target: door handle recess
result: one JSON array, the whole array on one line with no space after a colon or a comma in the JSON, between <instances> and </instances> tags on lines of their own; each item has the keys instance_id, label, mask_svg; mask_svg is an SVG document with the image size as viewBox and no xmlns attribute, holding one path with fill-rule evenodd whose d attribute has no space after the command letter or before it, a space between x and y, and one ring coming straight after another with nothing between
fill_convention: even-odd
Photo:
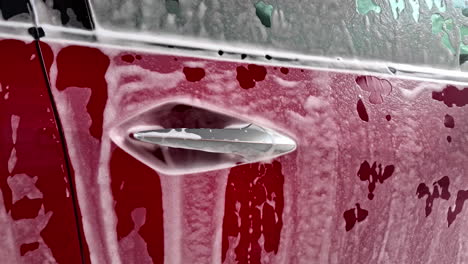
<instances>
[{"instance_id":1,"label":"door handle recess","mask_svg":"<svg viewBox=\"0 0 468 264\"><path fill-rule=\"evenodd\" d=\"M135 114L112 127L109 133L113 143L149 167L165 175L184 175L225 169L244 164L260 162L269 162L274 159L295 150L297 145L293 138L274 128L267 127L236 117L218 109L216 106L204 103L202 107L193 104L192 99L181 99L170 101L150 107L141 112Z\"/></svg>"},{"instance_id":2,"label":"door handle recess","mask_svg":"<svg viewBox=\"0 0 468 264\"><path fill-rule=\"evenodd\" d=\"M247 160L256 160L263 157L274 157L286 154L296 149L296 143L290 138L277 132L251 124L244 124L240 126L218 129L196 128L198 129L184 128L161 129L140 131L131 134L132 138L139 141L158 145L168 147L201 151L206 152L232 154L243 156Z\"/></svg>"}]
</instances>

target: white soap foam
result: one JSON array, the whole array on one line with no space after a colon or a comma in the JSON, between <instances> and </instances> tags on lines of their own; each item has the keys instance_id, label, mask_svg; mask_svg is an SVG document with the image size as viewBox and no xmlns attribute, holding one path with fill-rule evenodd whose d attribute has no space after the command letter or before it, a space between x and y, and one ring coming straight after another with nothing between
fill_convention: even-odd
<instances>
[{"instance_id":1,"label":"white soap foam","mask_svg":"<svg viewBox=\"0 0 468 264\"><path fill-rule=\"evenodd\" d=\"M35 185L38 179L38 176L32 177L25 174L17 174L7 178L7 182L10 187L12 191L12 202L14 203L19 200L20 200L24 197L28 197L30 199L36 199L44 197L42 193Z\"/></svg>"},{"instance_id":2,"label":"white soap foam","mask_svg":"<svg viewBox=\"0 0 468 264\"><path fill-rule=\"evenodd\" d=\"M14 115L11 116L11 120L12 136L13 144L16 144L17 136L17 132L20 120L21 119L20 116Z\"/></svg>"},{"instance_id":3,"label":"white soap foam","mask_svg":"<svg viewBox=\"0 0 468 264\"><path fill-rule=\"evenodd\" d=\"M8 169L9 173L11 173L16 165L17 161L16 149L13 147L11 151L10 156L8 162Z\"/></svg>"},{"instance_id":4,"label":"white soap foam","mask_svg":"<svg viewBox=\"0 0 468 264\"><path fill-rule=\"evenodd\" d=\"M13 223L14 222L11 218L9 214L7 214L3 197L4 197L1 188L0 191L0 226L3 228L0 228L0 238L1 236L0 242L1 253L0 257L4 263L20 263L20 257L18 253L15 235L14 232L15 231Z\"/></svg>"},{"instance_id":5,"label":"white soap foam","mask_svg":"<svg viewBox=\"0 0 468 264\"><path fill-rule=\"evenodd\" d=\"M304 108L310 111L321 109L327 106L328 106L328 104L324 98L317 97L312 95L308 96L304 104Z\"/></svg>"},{"instance_id":6,"label":"white soap foam","mask_svg":"<svg viewBox=\"0 0 468 264\"><path fill-rule=\"evenodd\" d=\"M273 76L275 81L281 86L289 88L293 88L299 85L301 83L298 81L291 81L285 80L277 76Z\"/></svg>"},{"instance_id":7,"label":"white soap foam","mask_svg":"<svg viewBox=\"0 0 468 264\"><path fill-rule=\"evenodd\" d=\"M164 210L163 214L164 238L164 263L183 264L182 253L182 247L181 242L183 239L183 221L182 217L183 210L181 197L182 199L182 177L177 177L165 176L161 175L161 183L163 198L163 206Z\"/></svg>"},{"instance_id":8,"label":"white soap foam","mask_svg":"<svg viewBox=\"0 0 468 264\"><path fill-rule=\"evenodd\" d=\"M197 67L202 68L206 67L207 63L204 61L187 61L182 63L184 64L184 65L188 67L193 67L193 68Z\"/></svg>"},{"instance_id":9,"label":"white soap foam","mask_svg":"<svg viewBox=\"0 0 468 264\"><path fill-rule=\"evenodd\" d=\"M105 234L99 233L99 227L103 225L99 221L104 220L99 218L85 217L92 216L96 214L95 210L99 210L100 206L98 207L88 198L97 195L87 186L90 186L90 176L94 173L88 164L83 164L77 163L81 160L82 153L80 153L80 143L73 140L83 138L83 134L76 135L73 133L80 132L74 129L75 115L71 112L69 107L70 101L66 94L74 92L74 89L84 90L81 88L70 88L61 92L57 90L56 83L58 71L57 66L56 57L62 46L60 45L50 45L55 56L50 71L49 76L54 97L57 102L57 107L62 121L64 125L64 132L69 153L75 172L75 184L77 191L77 196L81 211L83 216L82 221L86 242L89 244L91 263L105 263L110 261L112 263L120 263L119 257L116 253L116 242L111 242L117 238L112 238L109 242L109 230L116 226L114 225L110 226L105 230ZM89 133L86 137L88 141L96 141L94 145L100 144ZM101 238L104 234L107 237L106 241L102 241ZM84 92L90 93L90 89L85 89ZM114 214L109 215L109 219ZM77 119L81 120L85 117ZM112 204L110 207L113 208Z\"/></svg>"},{"instance_id":10,"label":"white soap foam","mask_svg":"<svg viewBox=\"0 0 468 264\"><path fill-rule=\"evenodd\" d=\"M41 263L56 263L56 262L49 247L45 243L40 234L42 230L46 227L53 212L49 211L46 215L42 205L36 218L30 219L24 219L14 220L11 215L11 212L7 213L4 206L2 191L0 189L0 226L2 227L0 230L0 249L0 258L3 263L32 263L36 262ZM39 246L36 250L29 252L23 256L20 255L20 246L25 243L32 243L34 242L39 242Z\"/></svg>"},{"instance_id":11,"label":"white soap foam","mask_svg":"<svg viewBox=\"0 0 468 264\"><path fill-rule=\"evenodd\" d=\"M119 82L122 78L129 77L138 77L138 81L134 81L120 86L115 91L119 89L124 89L127 93L140 90L147 89L170 89L176 87L181 81L185 79L185 75L180 71L176 71L168 73L161 73L152 71L141 67L137 65L130 65L124 66L115 67L111 70L108 70L106 74L106 79L108 82L108 86L112 85L113 82ZM120 96L125 96L125 93L118 93L116 100L120 101ZM112 79L112 83L109 82L109 79Z\"/></svg>"}]
</instances>

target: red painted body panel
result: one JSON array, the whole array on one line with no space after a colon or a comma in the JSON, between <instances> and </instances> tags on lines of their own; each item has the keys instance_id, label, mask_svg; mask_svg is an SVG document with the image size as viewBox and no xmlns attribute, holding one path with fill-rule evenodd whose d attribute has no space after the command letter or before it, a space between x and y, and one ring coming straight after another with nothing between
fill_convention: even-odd
<instances>
[{"instance_id":1,"label":"red painted body panel","mask_svg":"<svg viewBox=\"0 0 468 264\"><path fill-rule=\"evenodd\" d=\"M84 229L94 263L266 263L360 263L397 261L406 263L453 262L466 257L457 246L468 238L462 231L468 215L462 208L468 187L467 168L467 109L457 102L453 108L438 101L450 101L442 90L446 85L312 70L290 69L146 53L72 46L50 42L43 45L49 65L53 92L63 124L73 166L76 170L78 199L86 223ZM159 175L112 143L108 132L128 118L155 105L171 100L182 101L202 107L220 109L227 114L283 131L297 140L298 148L295 152L270 162L240 166L228 169L182 176ZM446 174L449 179L450 200L437 195L441 187L436 182ZM428 192L417 194L418 185L433 183ZM448 129L443 118L447 114L454 118L454 127ZM432 200L424 206L423 198L427 193ZM429 250L435 237L439 248ZM429 205L433 213L426 217L424 213Z\"/></svg>"},{"instance_id":2,"label":"red painted body panel","mask_svg":"<svg viewBox=\"0 0 468 264\"><path fill-rule=\"evenodd\" d=\"M0 126L2 134L0 138L0 216L1 222L0 241L1 263L81 263L80 248L71 192L63 150L44 76L42 71L40 58L37 53L35 43L16 40L5 39L0 41Z\"/></svg>"}]
</instances>

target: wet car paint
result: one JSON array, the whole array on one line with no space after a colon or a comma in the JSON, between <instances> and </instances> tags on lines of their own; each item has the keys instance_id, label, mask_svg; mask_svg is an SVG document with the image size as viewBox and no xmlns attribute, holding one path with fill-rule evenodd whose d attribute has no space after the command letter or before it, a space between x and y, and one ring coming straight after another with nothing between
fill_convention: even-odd
<instances>
[{"instance_id":1,"label":"wet car paint","mask_svg":"<svg viewBox=\"0 0 468 264\"><path fill-rule=\"evenodd\" d=\"M0 101L3 134L1 148L2 153L0 219L6 239L0 250L0 262L17 263L55 262L62 263L314 263L463 263L468 262L464 231L468 186L466 179L466 109L468 89L463 86L444 85L376 76L349 74L235 62L223 62L166 55L129 48L98 48L87 43L68 45L46 40L41 43L42 54L35 52L35 43L3 39ZM109 138L109 131L127 117L164 100L176 100L180 97L202 107L221 109L240 118L251 117L267 125L276 126L297 139L301 147L294 153L269 162L244 165L229 169L174 178L154 171L115 145ZM446 53L435 56L419 56L429 50L446 48L436 43L457 31L449 32L444 28L427 30L425 46L407 45L400 54L380 52L391 45L359 45L364 35L381 34L367 25L378 21L372 15L375 5L366 17L351 15L357 23L344 23L358 27L346 31L358 33L352 42L339 42L359 50L355 55L375 57L381 59L431 64L444 68L463 63L463 55L447 57ZM30 22L38 26L64 25L69 28L92 29L94 25L86 1L34 0L32 8L37 19L35 23L25 0L0 4L3 20ZM266 27L273 27L274 46L280 46L297 39L284 37L285 30L277 30L278 7L260 2L249 6L257 12L251 18ZM187 4L166 0L167 13L178 16L180 6L192 16ZM337 51L322 40L334 35L319 22L319 26L322 37L312 36L330 51ZM54 104L46 97L48 79L60 114L54 118ZM41 78L40 54L49 78ZM44 30L31 28L35 38L43 37ZM64 122L65 142L60 139L60 121ZM74 189L78 189L78 199L72 202ZM441 21L449 26L449 18L444 14ZM72 160L67 172L66 166L68 154ZM237 57L253 59L251 55L243 54ZM16 74L28 71L28 78ZM391 31L398 36L402 33L400 29ZM80 207L73 213L73 202ZM137 23L136 28L145 27L145 23ZM229 53L219 50L219 57ZM206 4L195 3L203 10ZM103 22L101 9L97 17ZM399 41L407 42L409 38L401 37ZM221 23L208 23L216 28ZM234 8L225 8L226 15ZM249 26L234 30L248 30ZM76 186L70 186L76 177ZM208 9L221 8L208 5Z\"/></svg>"},{"instance_id":2,"label":"wet car paint","mask_svg":"<svg viewBox=\"0 0 468 264\"><path fill-rule=\"evenodd\" d=\"M40 57L37 52L35 41L3 39L0 42L0 101L0 125L2 133L0 140L0 222L2 227L1 236L0 263L82 263L79 235L81 231L77 226L78 212L74 210L73 203L71 179L68 174L64 151L50 99L46 80L43 74Z\"/></svg>"},{"instance_id":3,"label":"wet car paint","mask_svg":"<svg viewBox=\"0 0 468 264\"><path fill-rule=\"evenodd\" d=\"M426 263L439 262L462 263L466 260L464 225L467 216L462 207L468 183L466 179L467 139L466 109L461 102L451 107L443 102L466 100L463 96L454 97L446 94L463 93L463 87L452 88L444 84L331 72L217 61L118 49L71 45L48 41L41 44L72 164L75 170L78 201L83 214L85 235L93 263L125 263L137 261L144 263L353 263L383 262ZM239 118L248 117L284 130L296 139L299 147L294 153L263 164L244 165L230 169L177 177L158 174L142 165L112 143L107 132L128 117L159 102L181 98L203 108L213 106ZM445 175L450 179L450 193L459 192L447 200L436 199L432 207L432 214L426 218L424 201L418 199L417 188L422 183L431 184ZM446 127L445 115L450 115L457 125L453 128ZM253 69L260 71L262 76L243 77ZM363 85L364 78L376 78ZM370 87L377 79L384 83ZM363 119L360 112L365 110L367 118Z\"/></svg>"}]
</instances>

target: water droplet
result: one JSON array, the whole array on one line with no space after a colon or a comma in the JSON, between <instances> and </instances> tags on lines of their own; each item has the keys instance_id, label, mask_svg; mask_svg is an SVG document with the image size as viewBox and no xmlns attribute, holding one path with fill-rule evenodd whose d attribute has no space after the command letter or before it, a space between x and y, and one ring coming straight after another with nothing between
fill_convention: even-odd
<instances>
[{"instance_id":1,"label":"water droplet","mask_svg":"<svg viewBox=\"0 0 468 264\"><path fill-rule=\"evenodd\" d=\"M362 90L370 92L369 98L369 102L373 104L379 104L383 103L384 97L390 94L392 90L392 86L389 81L372 76L359 76L356 78L356 82Z\"/></svg>"},{"instance_id":2,"label":"water droplet","mask_svg":"<svg viewBox=\"0 0 468 264\"><path fill-rule=\"evenodd\" d=\"M135 58L131 55L127 54L128 55L123 55L121 58L122 60L128 63L130 63L134 62Z\"/></svg>"},{"instance_id":3,"label":"water droplet","mask_svg":"<svg viewBox=\"0 0 468 264\"><path fill-rule=\"evenodd\" d=\"M195 82L199 81L205 77L205 72L203 68L196 68L184 67L183 72L185 74L187 81L194 82Z\"/></svg>"},{"instance_id":4,"label":"water droplet","mask_svg":"<svg viewBox=\"0 0 468 264\"><path fill-rule=\"evenodd\" d=\"M450 115L446 114L444 118L444 123L445 127L450 128L454 128L455 126L455 122L454 118Z\"/></svg>"},{"instance_id":5,"label":"water droplet","mask_svg":"<svg viewBox=\"0 0 468 264\"><path fill-rule=\"evenodd\" d=\"M433 92L431 97L435 100L444 102L448 107L452 107L454 105L460 107L464 106L468 104L468 88L463 88L465 89L460 90L456 87L451 85L448 85L443 91L439 92Z\"/></svg>"},{"instance_id":6,"label":"water droplet","mask_svg":"<svg viewBox=\"0 0 468 264\"><path fill-rule=\"evenodd\" d=\"M262 81L266 78L267 71L265 67L252 64L251 64L247 66L247 68L243 66L239 66L235 69L237 70L237 74L236 78L238 81L241 87L245 89L253 88L255 86L256 82Z\"/></svg>"},{"instance_id":7,"label":"water droplet","mask_svg":"<svg viewBox=\"0 0 468 264\"><path fill-rule=\"evenodd\" d=\"M367 122L369 121L369 117L365 106L361 99L359 99L357 103L357 109L359 117L364 121Z\"/></svg>"}]
</instances>

